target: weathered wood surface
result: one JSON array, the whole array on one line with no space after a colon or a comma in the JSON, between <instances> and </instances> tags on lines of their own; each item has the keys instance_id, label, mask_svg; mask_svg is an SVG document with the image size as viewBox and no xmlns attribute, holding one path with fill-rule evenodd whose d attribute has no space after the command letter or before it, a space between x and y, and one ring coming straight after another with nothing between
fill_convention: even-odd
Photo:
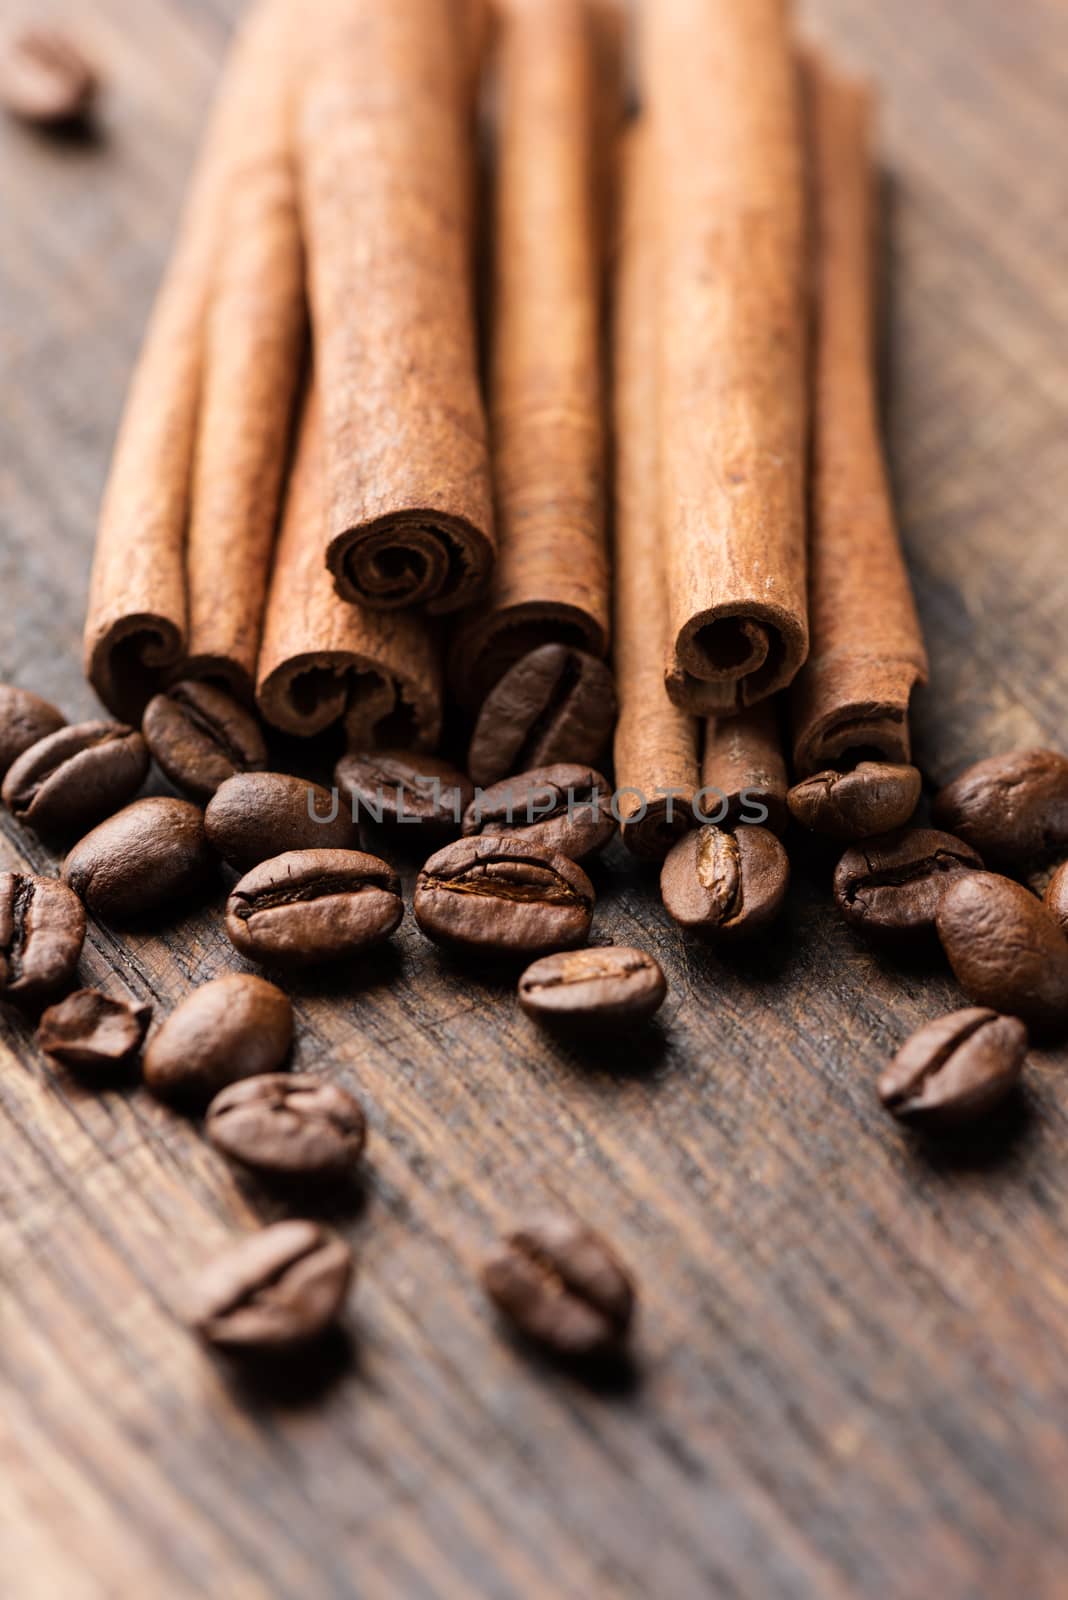
<instances>
[{"instance_id":1,"label":"weathered wood surface","mask_svg":"<svg viewBox=\"0 0 1068 1600\"><path fill-rule=\"evenodd\" d=\"M883 1057L909 1030L957 1000L948 976L876 960L827 907L828 857L803 851L786 925L769 946L731 967L682 943L637 875L615 860L601 874L600 932L654 948L674 985L655 1044L592 1060L545 1044L503 991L449 971L412 929L345 994L302 990L297 1062L357 1088L373 1116L370 1175L363 1207L339 1220L364 1260L345 1347L314 1390L274 1398L226 1379L174 1320L174 1281L230 1233L275 1213L264 1194L238 1184L195 1129L137 1092L91 1095L47 1068L18 1018L0 1020L0 1592L15 1599L150 1594L241 1597L826 1596L1056 1596L1068 1589L1065 1483L1068 1470L1068 1055L1034 1054L1023 1108L990 1140L935 1160L901 1137L876 1108L872 1084ZM885 85L890 249L890 436L901 513L934 665L920 709L920 756L934 780L971 758L1021 742L1067 742L1068 242L1063 169L1068 81L1068 12L1059 0L810 0L813 28ZM101 142L59 145L0 128L0 676L31 684L77 714L93 708L78 671L79 635L94 520L119 407L236 0L97 0L69 11L111 80ZM533 1364L497 1335L471 1274L498 1225L553 1194L614 1235L645 1290L634 1385L602 1395ZM83 978L161 1007L235 960L210 912L161 937L92 931ZM49 860L4 817L0 864Z\"/></svg>"}]
</instances>

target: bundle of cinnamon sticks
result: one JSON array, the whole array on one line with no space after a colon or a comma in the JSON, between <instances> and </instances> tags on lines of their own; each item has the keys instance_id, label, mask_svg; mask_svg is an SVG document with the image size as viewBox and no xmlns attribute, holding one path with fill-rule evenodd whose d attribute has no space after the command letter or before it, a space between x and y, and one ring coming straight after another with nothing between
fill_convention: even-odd
<instances>
[{"instance_id":1,"label":"bundle of cinnamon sticks","mask_svg":"<svg viewBox=\"0 0 1068 1600\"><path fill-rule=\"evenodd\" d=\"M513 750L598 761L616 709L596 673L613 666L619 714L613 756L621 834L638 856L657 859L722 796L721 825L732 826L755 795L776 832L787 826L788 751L799 778L869 758L909 762L909 696L927 674L924 649L893 522L879 436L874 365L874 201L871 93L801 48L786 0L651 0L632 38L622 0L253 0L226 71L127 404L100 521L86 632L86 672L111 711L134 720L160 686L189 676L218 680L284 732L309 737L339 725L350 748L437 749L444 727L492 745L499 718ZM586 686L580 732L563 705L579 680Z\"/></svg>"}]
</instances>

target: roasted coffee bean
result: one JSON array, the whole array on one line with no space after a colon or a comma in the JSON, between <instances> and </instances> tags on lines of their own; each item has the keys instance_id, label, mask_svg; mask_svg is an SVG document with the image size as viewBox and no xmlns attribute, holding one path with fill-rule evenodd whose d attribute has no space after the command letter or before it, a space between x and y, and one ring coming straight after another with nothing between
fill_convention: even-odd
<instances>
[{"instance_id":1,"label":"roasted coffee bean","mask_svg":"<svg viewBox=\"0 0 1068 1600\"><path fill-rule=\"evenodd\" d=\"M151 1039L144 1055L144 1082L157 1096L189 1105L204 1105L229 1083L276 1071L286 1059L292 1044L293 1018L291 1002L279 988L257 976L231 973L203 984L184 998Z\"/></svg>"},{"instance_id":2,"label":"roasted coffee bean","mask_svg":"<svg viewBox=\"0 0 1068 1600\"><path fill-rule=\"evenodd\" d=\"M970 844L990 866L1022 867L1068 851L1068 756L1050 750L1028 749L986 759L969 768L938 793L932 807L933 820Z\"/></svg>"},{"instance_id":3,"label":"roasted coffee bean","mask_svg":"<svg viewBox=\"0 0 1068 1600\"><path fill-rule=\"evenodd\" d=\"M114 1069L130 1060L141 1048L152 1014L151 1006L112 998L94 989L82 989L71 994L44 1012L37 1033L37 1041L44 1052L76 1071L98 1074Z\"/></svg>"},{"instance_id":4,"label":"roasted coffee bean","mask_svg":"<svg viewBox=\"0 0 1068 1600\"><path fill-rule=\"evenodd\" d=\"M439 758L402 751L385 750L346 754L336 766L335 781L355 820L391 826L404 826L415 831L431 833L457 833L464 813L473 795L473 786L465 774Z\"/></svg>"},{"instance_id":5,"label":"roasted coffee bean","mask_svg":"<svg viewBox=\"0 0 1068 1600\"><path fill-rule=\"evenodd\" d=\"M1028 1048L1027 1029L1018 1018L1001 1016L987 1008L962 1009L925 1025L907 1040L879 1079L878 1092L884 1106L901 1121L920 1128L939 1128L970 1122L1001 1102L1018 1082Z\"/></svg>"},{"instance_id":6,"label":"roasted coffee bean","mask_svg":"<svg viewBox=\"0 0 1068 1600\"><path fill-rule=\"evenodd\" d=\"M144 739L136 730L118 723L99 721L63 727L26 749L11 765L3 784L3 800L16 818L45 837L70 836L82 832L126 804L143 784L150 763Z\"/></svg>"},{"instance_id":7,"label":"roasted coffee bean","mask_svg":"<svg viewBox=\"0 0 1068 1600\"><path fill-rule=\"evenodd\" d=\"M586 949L550 955L532 963L519 980L518 995L521 1008L537 1021L569 1031L608 1031L641 1023L651 1017L664 1001L667 985L661 968L651 956L635 948L613 946Z\"/></svg>"},{"instance_id":8,"label":"roasted coffee bean","mask_svg":"<svg viewBox=\"0 0 1068 1600\"><path fill-rule=\"evenodd\" d=\"M632 1321L635 1298L634 1284L612 1249L583 1223L566 1216L544 1215L506 1236L500 1252L483 1267L482 1280L487 1295L518 1332L561 1355L581 1358L612 1351L624 1341Z\"/></svg>"},{"instance_id":9,"label":"roasted coffee bean","mask_svg":"<svg viewBox=\"0 0 1068 1600\"><path fill-rule=\"evenodd\" d=\"M684 836L671 850L662 868L660 884L664 907L681 927L714 940L731 942L749 937L767 927L781 911L790 879L789 859L779 839L764 827L741 825L730 833L709 824Z\"/></svg>"},{"instance_id":10,"label":"roasted coffee bean","mask_svg":"<svg viewBox=\"0 0 1068 1600\"><path fill-rule=\"evenodd\" d=\"M380 858L357 851L308 850L290 852L255 866L232 890L226 906L226 929L235 947L250 959L296 967L332 962L355 954L391 936L404 916L400 882L394 870Z\"/></svg>"},{"instance_id":11,"label":"roasted coffee bean","mask_svg":"<svg viewBox=\"0 0 1068 1600\"><path fill-rule=\"evenodd\" d=\"M906 825L916 810L921 790L921 775L916 767L880 762L862 762L848 772L829 770L813 775L794 786L787 795L790 813L800 825L816 833L845 841L885 834Z\"/></svg>"},{"instance_id":12,"label":"roasted coffee bean","mask_svg":"<svg viewBox=\"0 0 1068 1600\"><path fill-rule=\"evenodd\" d=\"M33 745L64 726L65 718L56 707L30 691L9 685L0 684L0 780L2 780L15 760Z\"/></svg>"},{"instance_id":13,"label":"roasted coffee bean","mask_svg":"<svg viewBox=\"0 0 1068 1600\"><path fill-rule=\"evenodd\" d=\"M422 931L434 941L491 955L532 956L578 945L587 939L595 898L593 887L583 870L567 857L511 838L459 839L429 858L418 877L412 909Z\"/></svg>"},{"instance_id":14,"label":"roasted coffee bean","mask_svg":"<svg viewBox=\"0 0 1068 1600\"><path fill-rule=\"evenodd\" d=\"M942 897L936 920L938 935L958 981L970 1001L1023 1019L1034 1028L1048 1031L1068 1026L1068 941L1052 914L1031 892L1012 880L984 872L969 874L955 882Z\"/></svg>"},{"instance_id":15,"label":"roasted coffee bean","mask_svg":"<svg viewBox=\"0 0 1068 1600\"><path fill-rule=\"evenodd\" d=\"M339 1236L314 1221L286 1220L269 1226L231 1246L198 1275L187 1295L187 1317L194 1329L212 1346L236 1355L274 1354L306 1343L323 1332L338 1317L352 1281L354 1266L351 1250Z\"/></svg>"},{"instance_id":16,"label":"roasted coffee bean","mask_svg":"<svg viewBox=\"0 0 1068 1600\"><path fill-rule=\"evenodd\" d=\"M238 774L224 782L209 802L204 821L211 844L228 863L243 872L265 860L293 851L350 849L358 843L357 829L352 823L350 810L337 794L295 776L266 772Z\"/></svg>"},{"instance_id":17,"label":"roasted coffee bean","mask_svg":"<svg viewBox=\"0 0 1068 1600\"><path fill-rule=\"evenodd\" d=\"M1064 932L1068 936L1068 862L1065 862L1055 871L1046 888L1044 896L1044 904L1057 921Z\"/></svg>"},{"instance_id":18,"label":"roasted coffee bean","mask_svg":"<svg viewBox=\"0 0 1068 1600\"><path fill-rule=\"evenodd\" d=\"M940 899L950 885L963 874L982 870L982 862L974 850L957 838L937 830L917 828L877 838L845 851L834 873L834 897L840 913L852 925L880 936L896 939L909 934L931 933Z\"/></svg>"},{"instance_id":19,"label":"roasted coffee bean","mask_svg":"<svg viewBox=\"0 0 1068 1600\"><path fill-rule=\"evenodd\" d=\"M0 873L0 1000L13 1000L33 1007L54 995L71 980L80 958L86 927L85 909L75 893L60 881L8 870Z\"/></svg>"},{"instance_id":20,"label":"roasted coffee bean","mask_svg":"<svg viewBox=\"0 0 1068 1600\"><path fill-rule=\"evenodd\" d=\"M365 1147L367 1122L359 1102L343 1088L311 1077L283 1073L262 1075L230 1085L215 1097L206 1113L205 1130L213 1145L227 1156L264 1175L315 1180L350 1177Z\"/></svg>"},{"instance_id":21,"label":"roasted coffee bean","mask_svg":"<svg viewBox=\"0 0 1068 1600\"><path fill-rule=\"evenodd\" d=\"M470 745L468 765L473 782L486 787L512 774L558 763L588 763L596 760L608 744L616 713L615 689L611 673L603 662L583 651L551 643L526 654L502 676L483 702Z\"/></svg>"},{"instance_id":22,"label":"roasted coffee bean","mask_svg":"<svg viewBox=\"0 0 1068 1600\"><path fill-rule=\"evenodd\" d=\"M267 748L257 719L225 691L212 684L193 680L176 684L151 699L143 716L142 731L153 758L174 785L197 800L208 801L223 782L237 773L263 769L267 762Z\"/></svg>"},{"instance_id":23,"label":"roasted coffee bean","mask_svg":"<svg viewBox=\"0 0 1068 1600\"><path fill-rule=\"evenodd\" d=\"M79 894L91 912L107 921L123 922L159 911L206 891L215 880L216 864L206 837L202 812L190 802L164 797L139 799L97 826L73 847L63 864L63 879Z\"/></svg>"},{"instance_id":24,"label":"roasted coffee bean","mask_svg":"<svg viewBox=\"0 0 1068 1600\"><path fill-rule=\"evenodd\" d=\"M618 828L611 809L612 788L603 776L588 766L560 763L510 777L485 790L478 791L463 817L463 835L474 838L480 835L507 836L581 860L605 847Z\"/></svg>"},{"instance_id":25,"label":"roasted coffee bean","mask_svg":"<svg viewBox=\"0 0 1068 1600\"><path fill-rule=\"evenodd\" d=\"M0 46L0 104L12 115L25 122L43 127L67 124L83 119L89 112L97 91L96 74L78 49L64 34L52 28L32 27L17 34Z\"/></svg>"}]
</instances>

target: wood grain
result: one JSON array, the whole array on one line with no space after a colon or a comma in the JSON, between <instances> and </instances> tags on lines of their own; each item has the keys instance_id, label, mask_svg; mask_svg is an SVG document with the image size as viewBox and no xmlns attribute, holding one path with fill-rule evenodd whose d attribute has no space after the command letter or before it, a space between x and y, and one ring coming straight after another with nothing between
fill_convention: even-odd
<instances>
[{"instance_id":1,"label":"wood grain","mask_svg":"<svg viewBox=\"0 0 1068 1600\"><path fill-rule=\"evenodd\" d=\"M297 1063L355 1088L371 1111L370 1175L363 1203L337 1220L363 1258L346 1341L303 1391L270 1399L206 1360L173 1316L177 1280L223 1238L279 1211L260 1189L239 1185L196 1130L137 1091L92 1095L47 1067L18 1016L3 1012L0 1033L0 1592L16 1600L151 1593L180 1597L597 1597L1060 1596L1068 1585L1064 1484L1067 1468L1068 1055L1034 1054L1023 1104L988 1141L930 1157L888 1125L873 1097L878 1066L909 1030L958 1000L948 974L886 964L861 945L828 908L829 856L794 847L796 885L781 933L732 966L683 942L619 847L599 875L598 933L652 948L670 973L672 992L651 1045L587 1057L546 1044L504 988L446 966L407 922L395 955L368 962L345 993L302 988ZM1068 423L1066 216L1058 161L1068 67L1068 12L1054 0L809 1L812 30L885 87L890 452L906 545L932 652L932 682L918 709L919 758L930 780L1013 743L1068 741L1065 427ZM120 406L236 0L96 0L69 13L111 83L99 143L55 145L8 124L0 128L0 586L0 671L85 714L94 702L78 675L78 646L94 520ZM610 1233L644 1286L634 1383L599 1394L529 1360L498 1335L471 1273L498 1226L552 1194ZM167 1007L194 984L236 963L212 908L161 936L92 930L80 978ZM3 817L0 865L50 860Z\"/></svg>"}]
</instances>

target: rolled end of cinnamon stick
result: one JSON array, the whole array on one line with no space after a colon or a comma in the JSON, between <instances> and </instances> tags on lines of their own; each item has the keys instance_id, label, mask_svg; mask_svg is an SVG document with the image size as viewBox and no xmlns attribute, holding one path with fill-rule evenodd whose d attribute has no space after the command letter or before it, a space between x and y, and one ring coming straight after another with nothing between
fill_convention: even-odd
<instances>
[{"instance_id":1,"label":"rolled end of cinnamon stick","mask_svg":"<svg viewBox=\"0 0 1068 1600\"><path fill-rule=\"evenodd\" d=\"M485 588L494 562L494 545L483 529L465 518L430 508L395 511L334 537L327 548L327 563L339 595L345 600L383 610L421 608L433 613L447 613L472 603Z\"/></svg>"},{"instance_id":2,"label":"rolled end of cinnamon stick","mask_svg":"<svg viewBox=\"0 0 1068 1600\"><path fill-rule=\"evenodd\" d=\"M692 615L680 630L668 655L664 683L673 702L679 707L706 716L732 715L756 704L791 683L807 657L809 638L804 613L768 604L753 602L712 607Z\"/></svg>"},{"instance_id":3,"label":"rolled end of cinnamon stick","mask_svg":"<svg viewBox=\"0 0 1068 1600\"><path fill-rule=\"evenodd\" d=\"M798 777L806 777L826 768L864 760L878 760L898 764L911 763L909 708L912 690L925 679L922 662L864 656L813 662L795 688L793 700L794 738L794 762Z\"/></svg>"},{"instance_id":4,"label":"rolled end of cinnamon stick","mask_svg":"<svg viewBox=\"0 0 1068 1600\"><path fill-rule=\"evenodd\" d=\"M677 842L693 825L691 806L693 796L674 796L650 800L620 790L617 800L617 809L620 815L620 834L625 845L637 859L649 862L662 862Z\"/></svg>"},{"instance_id":5,"label":"rolled end of cinnamon stick","mask_svg":"<svg viewBox=\"0 0 1068 1600\"><path fill-rule=\"evenodd\" d=\"M343 720L351 747L433 749L440 735L440 702L416 677L399 677L383 669L382 663L356 652L311 651L288 658L262 680L257 697L264 718L282 731L308 738Z\"/></svg>"},{"instance_id":6,"label":"rolled end of cinnamon stick","mask_svg":"<svg viewBox=\"0 0 1068 1600\"><path fill-rule=\"evenodd\" d=\"M386 614L340 600L321 561L326 498L319 405L314 384L306 401L268 597L258 669L257 701L266 720L286 732L309 738L343 720L350 743L363 747L387 746L432 749L439 739L442 715L442 682L437 650L426 623L415 613Z\"/></svg>"},{"instance_id":7,"label":"rolled end of cinnamon stick","mask_svg":"<svg viewBox=\"0 0 1068 1600\"><path fill-rule=\"evenodd\" d=\"M584 607L548 601L533 601L490 612L480 620L471 622L459 632L452 650L449 665L450 679L458 699L471 711L481 706L490 690L523 658L551 643L602 659L607 653L607 629Z\"/></svg>"},{"instance_id":8,"label":"rolled end of cinnamon stick","mask_svg":"<svg viewBox=\"0 0 1068 1600\"><path fill-rule=\"evenodd\" d=\"M103 703L121 721L138 725L148 700L178 673L184 672L185 639L173 617L146 612L121 614L111 622L92 613L85 643L85 674Z\"/></svg>"}]
</instances>

